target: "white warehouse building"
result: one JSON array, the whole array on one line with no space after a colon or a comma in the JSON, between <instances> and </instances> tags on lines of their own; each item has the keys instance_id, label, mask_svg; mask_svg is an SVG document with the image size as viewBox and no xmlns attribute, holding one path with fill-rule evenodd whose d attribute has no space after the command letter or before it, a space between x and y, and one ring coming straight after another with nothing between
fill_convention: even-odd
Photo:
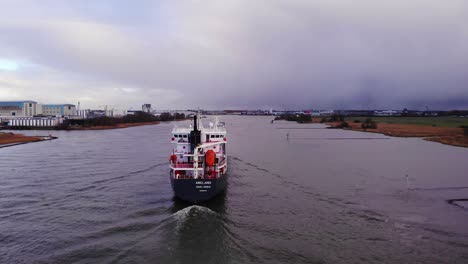
<instances>
[{"instance_id":1,"label":"white warehouse building","mask_svg":"<svg viewBox=\"0 0 468 264\"><path fill-rule=\"evenodd\" d=\"M54 127L59 125L63 122L63 118L53 117L21 117L12 119L8 122L8 126L17 127Z\"/></svg>"}]
</instances>

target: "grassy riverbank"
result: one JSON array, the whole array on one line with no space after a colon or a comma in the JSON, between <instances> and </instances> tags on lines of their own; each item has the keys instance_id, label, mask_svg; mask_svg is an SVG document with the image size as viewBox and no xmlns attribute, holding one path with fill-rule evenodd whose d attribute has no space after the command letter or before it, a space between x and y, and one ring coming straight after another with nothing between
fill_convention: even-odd
<instances>
[{"instance_id":1,"label":"grassy riverbank","mask_svg":"<svg viewBox=\"0 0 468 264\"><path fill-rule=\"evenodd\" d=\"M400 124L421 125L441 127L451 127L458 128L462 126L468 126L468 117L447 116L435 117L416 117L390 116L387 117L372 117L372 121L373 120L378 123L395 124ZM349 123L359 120L362 124L368 117L346 117L345 121Z\"/></svg>"},{"instance_id":2,"label":"grassy riverbank","mask_svg":"<svg viewBox=\"0 0 468 264\"><path fill-rule=\"evenodd\" d=\"M0 132L0 146L2 145L18 143L23 143L36 142L44 140L42 137L32 136L26 136L21 134L7 133Z\"/></svg>"},{"instance_id":3,"label":"grassy riverbank","mask_svg":"<svg viewBox=\"0 0 468 264\"><path fill-rule=\"evenodd\" d=\"M308 118L303 115L288 115L277 118L300 123L324 123L328 125L332 128L338 128L366 132L378 133L390 136L399 137L420 137L426 140L454 146L464 147L468 147L468 117L448 116L426 117L408 117L400 116L378 117L347 117L340 115Z\"/></svg>"},{"instance_id":4,"label":"grassy riverbank","mask_svg":"<svg viewBox=\"0 0 468 264\"><path fill-rule=\"evenodd\" d=\"M468 127L468 118L460 117L373 117L372 119L376 124L376 128L362 128L362 124L368 117L347 117L344 119L348 126L343 128L343 122L328 122L327 124L333 127L338 127L351 130L384 134L385 135L399 137L421 137L429 141L438 142L444 144L463 147L468 147L468 135L466 135L466 128L462 128L463 126Z\"/></svg>"}]
</instances>

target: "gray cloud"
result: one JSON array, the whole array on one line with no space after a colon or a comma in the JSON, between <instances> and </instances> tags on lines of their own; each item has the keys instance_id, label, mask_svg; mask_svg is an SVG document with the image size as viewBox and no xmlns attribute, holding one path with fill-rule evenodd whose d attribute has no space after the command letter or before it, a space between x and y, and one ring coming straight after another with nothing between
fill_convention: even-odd
<instances>
[{"instance_id":1,"label":"gray cloud","mask_svg":"<svg viewBox=\"0 0 468 264\"><path fill-rule=\"evenodd\" d=\"M0 98L10 99L27 98L45 101L81 101L91 107L106 104L127 107L149 102L161 108L207 107L212 108L251 108L264 107L287 108L400 108L405 107L468 108L468 6L464 0L442 1L375 1L367 0L349 1L267 0L245 1L140 1L82 1L64 4L53 1L13 1L0 4L0 9L7 15L0 17L0 57L21 62L21 68L14 72L0 70Z\"/></svg>"}]
</instances>

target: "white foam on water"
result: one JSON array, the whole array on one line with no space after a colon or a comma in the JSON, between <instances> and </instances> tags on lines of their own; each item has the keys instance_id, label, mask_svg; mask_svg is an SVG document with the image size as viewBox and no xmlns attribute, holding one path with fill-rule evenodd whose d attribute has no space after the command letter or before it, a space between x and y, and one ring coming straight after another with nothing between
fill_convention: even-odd
<instances>
[{"instance_id":1,"label":"white foam on water","mask_svg":"<svg viewBox=\"0 0 468 264\"><path fill-rule=\"evenodd\" d=\"M172 217L179 221L184 221L190 215L196 215L197 213L202 214L210 214L217 215L217 213L206 207L201 206L197 205L194 205L187 207L176 212L177 213L172 214Z\"/></svg>"}]
</instances>

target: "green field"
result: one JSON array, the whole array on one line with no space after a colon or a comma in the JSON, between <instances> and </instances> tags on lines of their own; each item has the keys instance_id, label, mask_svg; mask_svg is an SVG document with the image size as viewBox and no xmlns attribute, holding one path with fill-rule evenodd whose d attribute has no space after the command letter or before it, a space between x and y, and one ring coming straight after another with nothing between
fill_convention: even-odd
<instances>
[{"instance_id":1,"label":"green field","mask_svg":"<svg viewBox=\"0 0 468 264\"><path fill-rule=\"evenodd\" d=\"M425 125L445 127L453 127L468 126L468 117L445 116L439 117L403 117L393 116L391 117L372 117L372 121L373 120L379 123L405 124ZM362 122L369 117L346 117L346 122L352 122L355 120L359 120Z\"/></svg>"}]
</instances>

